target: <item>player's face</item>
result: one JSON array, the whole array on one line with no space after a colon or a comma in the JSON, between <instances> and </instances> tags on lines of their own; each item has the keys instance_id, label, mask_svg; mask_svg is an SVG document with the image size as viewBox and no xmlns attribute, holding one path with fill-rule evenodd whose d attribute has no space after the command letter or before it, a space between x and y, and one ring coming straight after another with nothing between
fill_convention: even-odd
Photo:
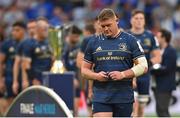
<instances>
[{"instance_id":1,"label":"player's face","mask_svg":"<svg viewBox=\"0 0 180 118\"><path fill-rule=\"evenodd\" d=\"M29 36L32 38L33 38L36 32L36 26L37 26L36 22L31 22L27 24L27 28Z\"/></svg>"},{"instance_id":2,"label":"player's face","mask_svg":"<svg viewBox=\"0 0 180 118\"><path fill-rule=\"evenodd\" d=\"M80 39L80 35L76 34L69 34L67 37L68 42L71 44L77 44L78 43Z\"/></svg>"},{"instance_id":3,"label":"player's face","mask_svg":"<svg viewBox=\"0 0 180 118\"><path fill-rule=\"evenodd\" d=\"M139 13L135 15L131 18L131 23L132 27L136 29L140 29L144 28L145 24L145 18L143 14L141 13Z\"/></svg>"},{"instance_id":4,"label":"player's face","mask_svg":"<svg viewBox=\"0 0 180 118\"><path fill-rule=\"evenodd\" d=\"M106 20L100 21L99 22L99 23L102 28L102 34L103 32L106 36L110 37L114 37L117 33L118 29L117 21L116 23L116 18L111 18Z\"/></svg>"},{"instance_id":5,"label":"player's face","mask_svg":"<svg viewBox=\"0 0 180 118\"><path fill-rule=\"evenodd\" d=\"M18 40L20 40L24 38L24 35L25 31L22 27L16 26L15 25L12 29L12 35L13 39Z\"/></svg>"},{"instance_id":6,"label":"player's face","mask_svg":"<svg viewBox=\"0 0 180 118\"><path fill-rule=\"evenodd\" d=\"M36 30L37 28L36 33L37 37L38 37L42 39L46 39L48 35L48 28L49 26L47 22L42 20L38 21L37 22L37 26Z\"/></svg>"}]
</instances>

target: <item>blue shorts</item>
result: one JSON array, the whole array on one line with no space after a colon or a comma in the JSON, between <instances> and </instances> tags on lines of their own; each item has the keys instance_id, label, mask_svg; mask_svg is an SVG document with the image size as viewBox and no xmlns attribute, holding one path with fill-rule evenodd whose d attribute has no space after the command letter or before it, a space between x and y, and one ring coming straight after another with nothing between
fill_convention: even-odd
<instances>
[{"instance_id":1,"label":"blue shorts","mask_svg":"<svg viewBox=\"0 0 180 118\"><path fill-rule=\"evenodd\" d=\"M137 79L137 91L139 95L149 95L150 82L150 78L149 74L147 75L142 76L138 78Z\"/></svg>"},{"instance_id":2,"label":"blue shorts","mask_svg":"<svg viewBox=\"0 0 180 118\"><path fill-rule=\"evenodd\" d=\"M130 117L132 112L133 107L133 103L105 103L93 102L92 105L92 109L93 113L104 112L111 112L113 113L113 117Z\"/></svg>"}]
</instances>

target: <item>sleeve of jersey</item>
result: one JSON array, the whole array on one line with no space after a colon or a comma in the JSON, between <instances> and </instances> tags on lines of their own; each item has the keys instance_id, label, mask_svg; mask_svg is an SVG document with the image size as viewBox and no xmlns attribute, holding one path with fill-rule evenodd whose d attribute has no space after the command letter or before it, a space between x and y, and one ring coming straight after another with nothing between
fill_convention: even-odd
<instances>
[{"instance_id":1,"label":"sleeve of jersey","mask_svg":"<svg viewBox=\"0 0 180 118\"><path fill-rule=\"evenodd\" d=\"M80 51L84 53L85 53L85 52L87 45L87 39L85 38L82 42L80 47Z\"/></svg>"},{"instance_id":2,"label":"sleeve of jersey","mask_svg":"<svg viewBox=\"0 0 180 118\"><path fill-rule=\"evenodd\" d=\"M24 46L26 48L23 48L22 53L22 54L24 57L28 57L31 58L32 56L33 51L32 53L33 49L33 44L31 43L25 43Z\"/></svg>"},{"instance_id":3,"label":"sleeve of jersey","mask_svg":"<svg viewBox=\"0 0 180 118\"><path fill-rule=\"evenodd\" d=\"M145 55L144 56L144 51L139 41L134 37L133 36L131 41L130 39L131 43L130 41L131 46L131 50L133 59L134 60L140 57L144 57Z\"/></svg>"},{"instance_id":4,"label":"sleeve of jersey","mask_svg":"<svg viewBox=\"0 0 180 118\"><path fill-rule=\"evenodd\" d=\"M152 50L159 49L159 43L157 39L157 36L156 38L153 34L151 40L152 46L151 50L152 48Z\"/></svg>"},{"instance_id":5,"label":"sleeve of jersey","mask_svg":"<svg viewBox=\"0 0 180 118\"><path fill-rule=\"evenodd\" d=\"M84 61L88 62L89 63L93 63L93 45L94 41L90 41L87 46L86 51L85 49Z\"/></svg>"}]
</instances>

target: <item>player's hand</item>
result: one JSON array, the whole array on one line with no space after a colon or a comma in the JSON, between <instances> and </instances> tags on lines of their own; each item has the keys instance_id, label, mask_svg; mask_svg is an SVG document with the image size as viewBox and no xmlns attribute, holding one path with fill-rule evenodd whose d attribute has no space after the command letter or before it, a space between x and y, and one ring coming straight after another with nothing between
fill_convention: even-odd
<instances>
[{"instance_id":1,"label":"player's hand","mask_svg":"<svg viewBox=\"0 0 180 118\"><path fill-rule=\"evenodd\" d=\"M18 93L19 84L18 81L13 81L12 89L14 94L17 95Z\"/></svg>"},{"instance_id":2,"label":"player's hand","mask_svg":"<svg viewBox=\"0 0 180 118\"><path fill-rule=\"evenodd\" d=\"M118 71L111 71L113 72L109 72L108 75L112 80L120 80L124 79L124 74L123 76L122 72Z\"/></svg>"},{"instance_id":3,"label":"player's hand","mask_svg":"<svg viewBox=\"0 0 180 118\"><path fill-rule=\"evenodd\" d=\"M22 88L23 90L27 88L28 86L29 88L29 84L28 80L24 80L23 82L22 80Z\"/></svg>"},{"instance_id":4,"label":"player's hand","mask_svg":"<svg viewBox=\"0 0 180 118\"><path fill-rule=\"evenodd\" d=\"M98 73L97 74L96 79L99 81L104 82L102 81L107 81L108 79L107 80L108 76L107 73L103 71L102 71Z\"/></svg>"}]
</instances>

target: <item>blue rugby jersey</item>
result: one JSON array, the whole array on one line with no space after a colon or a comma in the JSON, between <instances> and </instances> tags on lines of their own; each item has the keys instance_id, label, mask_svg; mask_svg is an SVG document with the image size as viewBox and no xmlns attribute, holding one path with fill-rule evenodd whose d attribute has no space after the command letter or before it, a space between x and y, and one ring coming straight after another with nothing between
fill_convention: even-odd
<instances>
[{"instance_id":1,"label":"blue rugby jersey","mask_svg":"<svg viewBox=\"0 0 180 118\"><path fill-rule=\"evenodd\" d=\"M86 62L94 64L94 71L97 72L103 71L107 72L116 71L123 71L129 69L133 67L133 60L144 56L142 47L135 37L130 34L125 32L121 32L117 37L113 38L109 38L103 35L96 36L92 37L95 38L89 42L86 50L84 59ZM104 82L94 81L93 91L94 95L93 101L97 102L108 103L128 103L133 102L134 98L132 86L132 78L128 78L130 79L125 79L118 81L108 80L110 81Z\"/></svg>"},{"instance_id":2,"label":"blue rugby jersey","mask_svg":"<svg viewBox=\"0 0 180 118\"><path fill-rule=\"evenodd\" d=\"M63 54L62 58L65 65L65 67L68 71L72 71L77 72L78 68L77 69L76 62L77 54L80 48L80 45L78 44L72 47L71 46L67 44L63 53Z\"/></svg>"},{"instance_id":3,"label":"blue rugby jersey","mask_svg":"<svg viewBox=\"0 0 180 118\"><path fill-rule=\"evenodd\" d=\"M16 55L21 56L23 56L23 51L26 47L27 45L28 47L29 43L32 43L34 39L26 39L22 41L21 41L17 47L16 54Z\"/></svg>"},{"instance_id":4,"label":"blue rugby jersey","mask_svg":"<svg viewBox=\"0 0 180 118\"><path fill-rule=\"evenodd\" d=\"M93 39L93 35L85 38L84 39L81 44L80 49L81 52L84 53L85 53L87 46L90 40Z\"/></svg>"},{"instance_id":5,"label":"blue rugby jersey","mask_svg":"<svg viewBox=\"0 0 180 118\"><path fill-rule=\"evenodd\" d=\"M49 46L47 38L46 40L40 41L35 40L31 41L28 41L28 43L26 43L26 47L23 51L23 56L27 57L32 59L31 66L31 73L33 78L42 79L42 72L46 71L50 71L52 63L52 53Z\"/></svg>"},{"instance_id":6,"label":"blue rugby jersey","mask_svg":"<svg viewBox=\"0 0 180 118\"><path fill-rule=\"evenodd\" d=\"M150 52L155 49L158 49L159 48L159 44L155 37L152 33L151 31L147 30L146 30L141 34L134 34L134 33L130 31L127 33L129 33L136 37L137 39L141 44L144 50L145 55L148 62L149 64L150 60L151 56L150 57Z\"/></svg>"},{"instance_id":7,"label":"blue rugby jersey","mask_svg":"<svg viewBox=\"0 0 180 118\"><path fill-rule=\"evenodd\" d=\"M6 56L5 63L6 67L5 68L5 77L9 76L7 77L10 79L12 79L11 82L13 79L13 67L15 56L16 50L18 45L18 41L17 41L13 39L8 39L10 40L5 40L2 45L0 51L0 53L2 53Z\"/></svg>"}]
</instances>

